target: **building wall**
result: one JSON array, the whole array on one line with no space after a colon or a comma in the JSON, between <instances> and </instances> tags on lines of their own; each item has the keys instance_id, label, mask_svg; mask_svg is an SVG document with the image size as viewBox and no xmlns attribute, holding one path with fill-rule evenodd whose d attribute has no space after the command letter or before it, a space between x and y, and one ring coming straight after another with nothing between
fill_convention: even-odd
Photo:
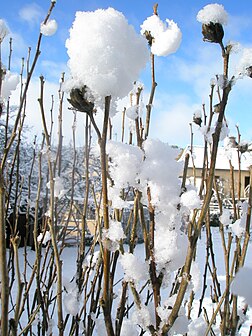
<instances>
[{"instance_id":1,"label":"building wall","mask_svg":"<svg viewBox=\"0 0 252 336\"><path fill-rule=\"evenodd\" d=\"M229 170L218 170L218 168L215 172L215 176L217 177L219 191L223 194L224 197L231 197L231 192L232 188L231 183L231 175ZM195 184L197 188L199 188L201 183L202 169L196 168L195 169L195 173L194 173L192 168L188 168L187 177L191 184ZM246 186L249 182L249 175L250 177L249 171L241 171L241 198L245 198L247 196L244 191ZM235 195L237 198L238 194L238 171L234 171L234 183Z\"/></svg>"}]
</instances>

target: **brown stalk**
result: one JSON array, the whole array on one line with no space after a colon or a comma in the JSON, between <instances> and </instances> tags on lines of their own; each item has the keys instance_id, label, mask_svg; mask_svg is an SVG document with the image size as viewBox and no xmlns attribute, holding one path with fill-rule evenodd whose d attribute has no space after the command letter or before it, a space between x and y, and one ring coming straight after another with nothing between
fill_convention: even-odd
<instances>
[{"instance_id":1,"label":"brown stalk","mask_svg":"<svg viewBox=\"0 0 252 336\"><path fill-rule=\"evenodd\" d=\"M52 163L50 159L50 153L48 153L48 167L49 171L50 193L50 217L49 226L50 230L53 249L54 253L57 272L57 302L58 324L59 336L63 336L63 313L62 292L62 267L58 249L56 237L55 223L54 221L55 217L54 208L55 210L54 193L54 176ZM47 149L49 152L50 148L50 139L49 134L47 128L44 109L43 103L44 85L44 79L42 75L40 78L41 88L39 102L41 113L42 121Z\"/></svg>"},{"instance_id":2,"label":"brown stalk","mask_svg":"<svg viewBox=\"0 0 252 336\"><path fill-rule=\"evenodd\" d=\"M190 240L185 263L184 268L184 274L181 282L176 300L168 320L168 323L163 326L162 330L162 334L165 335L170 329L174 323L178 315L179 310L182 304L189 280L190 280L190 271L193 258L195 254L198 239L201 231L202 225L208 210L212 195L212 192L217 154L222 124L224 117L229 94L231 90L231 82L223 89L222 98L220 105L220 111L217 122L214 134L213 135L213 142L210 165L209 174L207 184L206 193L201 211L193 234ZM224 66L224 75L228 78L228 61L229 57L228 53L222 53Z\"/></svg>"},{"instance_id":3,"label":"brown stalk","mask_svg":"<svg viewBox=\"0 0 252 336\"><path fill-rule=\"evenodd\" d=\"M107 136L109 120L109 115L111 96L105 96L105 106L103 124L103 128L102 133L97 132L98 138L98 142L100 149L101 168L102 184L102 194L103 216L104 228L109 230L109 222L108 199L107 172L107 159L106 148ZM101 300L101 304L103 309L106 328L109 335L114 336L114 332L112 322L111 313L112 293L112 289L110 285L110 251L104 246L103 260L104 266L103 291L103 295Z\"/></svg>"},{"instance_id":4,"label":"brown stalk","mask_svg":"<svg viewBox=\"0 0 252 336\"><path fill-rule=\"evenodd\" d=\"M150 122L152 108L154 97L155 91L157 84L155 81L155 71L154 60L154 56L151 52L151 66L152 84L151 91L148 103L146 107L146 114L145 133L145 138L146 140L149 134Z\"/></svg>"}]
</instances>

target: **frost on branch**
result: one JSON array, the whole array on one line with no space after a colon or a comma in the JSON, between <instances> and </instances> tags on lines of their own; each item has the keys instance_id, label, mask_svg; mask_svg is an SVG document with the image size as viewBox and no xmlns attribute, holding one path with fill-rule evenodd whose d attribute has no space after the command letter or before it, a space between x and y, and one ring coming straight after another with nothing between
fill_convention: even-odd
<instances>
[{"instance_id":1,"label":"frost on branch","mask_svg":"<svg viewBox=\"0 0 252 336\"><path fill-rule=\"evenodd\" d=\"M166 19L165 23L155 14L146 19L141 26L141 33L146 36L149 42L151 48L151 52L155 55L160 56L166 56L176 52L180 45L182 37L182 34L177 24L172 20Z\"/></svg>"},{"instance_id":2,"label":"frost on branch","mask_svg":"<svg viewBox=\"0 0 252 336\"><path fill-rule=\"evenodd\" d=\"M114 98L119 97L124 97L132 88L133 82L137 80L141 70L144 68L148 60L148 50L145 42L142 36L136 33L133 26L129 25L123 14L112 8L105 9L99 9L93 12L77 12L72 28L70 30L70 37L66 42L69 58L68 66L69 66L72 78L71 82L72 88L81 88L86 84L95 95L103 97L112 95Z\"/></svg>"}]
</instances>

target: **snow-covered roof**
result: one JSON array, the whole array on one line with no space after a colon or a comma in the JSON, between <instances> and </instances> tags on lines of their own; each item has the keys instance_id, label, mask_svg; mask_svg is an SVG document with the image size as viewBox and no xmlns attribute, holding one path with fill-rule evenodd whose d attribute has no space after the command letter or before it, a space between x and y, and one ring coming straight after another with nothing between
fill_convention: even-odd
<instances>
[{"instance_id":1,"label":"snow-covered roof","mask_svg":"<svg viewBox=\"0 0 252 336\"><path fill-rule=\"evenodd\" d=\"M228 150L224 147L219 147L217 156L216 165L216 169L223 170L229 170L230 168L229 160L231 159L232 166L234 167L234 170L238 170L238 156L236 148L229 148ZM204 146L193 146L193 151L192 153L194 161L195 168L202 168L203 164L204 152ZM241 170L248 170L250 165L252 165L252 152L246 152L241 155ZM192 161L192 157L190 151L190 146L188 145L184 150L179 161L184 161L186 153L190 153L189 167L193 167ZM208 148L208 157L210 162L210 151Z\"/></svg>"}]
</instances>

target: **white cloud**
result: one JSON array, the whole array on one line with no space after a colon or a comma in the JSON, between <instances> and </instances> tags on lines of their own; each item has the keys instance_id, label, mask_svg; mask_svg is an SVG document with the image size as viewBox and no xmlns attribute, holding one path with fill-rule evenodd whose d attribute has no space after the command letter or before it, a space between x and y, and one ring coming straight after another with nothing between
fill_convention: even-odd
<instances>
[{"instance_id":1,"label":"white cloud","mask_svg":"<svg viewBox=\"0 0 252 336\"><path fill-rule=\"evenodd\" d=\"M48 60L42 60L41 64L41 71L44 75L47 78L51 80L52 79L59 80L63 71L66 75L65 78L69 77L68 76L66 73L68 72L68 69L66 63L62 62L56 62Z\"/></svg>"},{"instance_id":2,"label":"white cloud","mask_svg":"<svg viewBox=\"0 0 252 336\"><path fill-rule=\"evenodd\" d=\"M194 104L190 103L188 97L180 95L176 96L163 95L159 98L158 94L153 108L150 132L150 138L157 138L172 145L184 146L190 142L190 128L189 124L192 122L192 118L193 114L196 110L201 108L201 106ZM196 131L197 142L201 141L201 137L199 136L199 132ZM194 127L195 130L199 127Z\"/></svg>"},{"instance_id":3,"label":"white cloud","mask_svg":"<svg viewBox=\"0 0 252 336\"><path fill-rule=\"evenodd\" d=\"M19 16L21 19L22 20L26 22L30 25L33 26L40 23L43 17L43 11L41 7L38 4L34 3L30 3L21 8L19 12Z\"/></svg>"}]
</instances>

